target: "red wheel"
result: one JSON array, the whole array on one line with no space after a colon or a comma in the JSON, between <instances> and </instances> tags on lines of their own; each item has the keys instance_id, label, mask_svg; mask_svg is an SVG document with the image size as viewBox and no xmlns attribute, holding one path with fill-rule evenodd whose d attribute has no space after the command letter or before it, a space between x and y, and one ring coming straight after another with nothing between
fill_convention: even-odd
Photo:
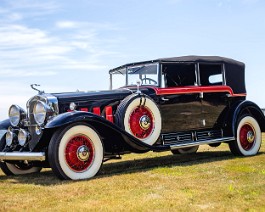
<instances>
[{"instance_id":1,"label":"red wheel","mask_svg":"<svg viewBox=\"0 0 265 212\"><path fill-rule=\"evenodd\" d=\"M154 117L151 111L147 107L143 106L137 106L130 115L129 120L129 124L130 130L134 136L135 134L135 136L140 139L144 139L148 137L153 132L154 128Z\"/></svg>"},{"instance_id":2,"label":"red wheel","mask_svg":"<svg viewBox=\"0 0 265 212\"><path fill-rule=\"evenodd\" d=\"M59 178L64 179L70 179L74 180L83 179L87 179L91 178L96 175L100 168L103 160L103 146L100 138L96 131L90 127L86 125L80 124L74 124L69 126L62 130L60 130L54 134L49 145L48 154L50 164L53 171Z\"/></svg>"},{"instance_id":3,"label":"red wheel","mask_svg":"<svg viewBox=\"0 0 265 212\"><path fill-rule=\"evenodd\" d=\"M157 106L153 100L149 97L145 95L133 94L123 100L120 104L117 109L116 116L115 115L117 125L118 125L126 131L134 136L146 144L153 145L157 140L159 138L162 126L162 122L160 112Z\"/></svg>"},{"instance_id":4,"label":"red wheel","mask_svg":"<svg viewBox=\"0 0 265 212\"><path fill-rule=\"evenodd\" d=\"M237 128L237 139L234 141L229 143L229 145L231 152L235 155L240 155L247 156L256 155L258 152L260 148L262 139L261 132L258 122L253 117L249 116L242 117L239 121Z\"/></svg>"},{"instance_id":5,"label":"red wheel","mask_svg":"<svg viewBox=\"0 0 265 212\"><path fill-rule=\"evenodd\" d=\"M240 143L243 149L247 151L251 149L253 147L256 135L255 131L252 126L248 123L247 123L245 124L244 124L241 128L239 132Z\"/></svg>"},{"instance_id":6,"label":"red wheel","mask_svg":"<svg viewBox=\"0 0 265 212\"><path fill-rule=\"evenodd\" d=\"M92 163L94 156L94 148L92 143L90 139L87 137L83 135L78 135L70 139L66 146L65 151L66 162L70 168L77 172L82 172L88 168Z\"/></svg>"}]
</instances>

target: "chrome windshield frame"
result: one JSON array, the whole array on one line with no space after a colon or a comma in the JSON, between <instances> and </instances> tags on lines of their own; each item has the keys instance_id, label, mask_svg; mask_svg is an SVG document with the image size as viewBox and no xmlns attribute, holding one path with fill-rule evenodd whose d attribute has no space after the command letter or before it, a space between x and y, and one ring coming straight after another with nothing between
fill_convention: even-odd
<instances>
[{"instance_id":1,"label":"chrome windshield frame","mask_svg":"<svg viewBox=\"0 0 265 212\"><path fill-rule=\"evenodd\" d=\"M125 69L124 75L125 73L125 82L123 86L122 87L130 86L129 83L129 77L128 70L134 68L144 66L144 67L149 66L156 66L157 83L158 84L154 86L158 86L160 85L160 81L161 79L159 75L160 75L160 66L159 62L153 62L155 63L149 62L151 63L142 63L131 65L121 67L110 72L109 73L110 87L109 85L110 90L113 90L113 75L117 73L123 74L122 73Z\"/></svg>"}]
</instances>

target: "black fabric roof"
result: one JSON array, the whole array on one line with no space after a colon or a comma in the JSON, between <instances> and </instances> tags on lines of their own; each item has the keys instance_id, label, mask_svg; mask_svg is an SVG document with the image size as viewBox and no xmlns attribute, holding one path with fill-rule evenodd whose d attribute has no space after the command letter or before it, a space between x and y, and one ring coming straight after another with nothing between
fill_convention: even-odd
<instances>
[{"instance_id":1,"label":"black fabric roof","mask_svg":"<svg viewBox=\"0 0 265 212\"><path fill-rule=\"evenodd\" d=\"M217 56L183 56L179 57L163 58L157 59L157 61L162 62L218 62L216 63L220 62L231 63L244 66L244 63L228 58Z\"/></svg>"},{"instance_id":2,"label":"black fabric roof","mask_svg":"<svg viewBox=\"0 0 265 212\"><path fill-rule=\"evenodd\" d=\"M246 93L245 82L245 64L241 62L228 58L216 56L184 56L180 57L162 58L158 59L149 61L147 61L126 64L110 70L110 73L125 67L130 66L139 65L143 65L149 63L180 63L184 62L199 63L223 63L225 66L225 71L226 81L227 85L231 87L232 88L234 93Z\"/></svg>"},{"instance_id":3,"label":"black fabric roof","mask_svg":"<svg viewBox=\"0 0 265 212\"><path fill-rule=\"evenodd\" d=\"M164 58L154 59L156 60L145 61L133 63L129 63L115 68L109 71L111 72L121 68L123 68L127 66L144 64L147 63L166 62L202 62L223 63L236 65L242 67L243 71L244 70L245 64L239 61L238 61L228 58L217 56L196 56L190 55L192 56L184 56L176 57Z\"/></svg>"}]
</instances>

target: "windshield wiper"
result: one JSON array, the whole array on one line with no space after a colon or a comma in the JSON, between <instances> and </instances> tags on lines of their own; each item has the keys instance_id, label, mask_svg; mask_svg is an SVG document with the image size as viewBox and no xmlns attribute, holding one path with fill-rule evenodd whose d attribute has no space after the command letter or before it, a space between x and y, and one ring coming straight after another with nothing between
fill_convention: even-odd
<instances>
[{"instance_id":1,"label":"windshield wiper","mask_svg":"<svg viewBox=\"0 0 265 212\"><path fill-rule=\"evenodd\" d=\"M147 66L142 66L140 67L134 71L127 74L134 74L142 69L146 67Z\"/></svg>"}]
</instances>

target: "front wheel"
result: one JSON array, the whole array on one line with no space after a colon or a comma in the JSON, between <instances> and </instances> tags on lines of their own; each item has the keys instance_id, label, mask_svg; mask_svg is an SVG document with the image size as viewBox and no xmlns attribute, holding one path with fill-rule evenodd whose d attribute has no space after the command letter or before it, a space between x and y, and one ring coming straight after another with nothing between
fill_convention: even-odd
<instances>
[{"instance_id":1,"label":"front wheel","mask_svg":"<svg viewBox=\"0 0 265 212\"><path fill-rule=\"evenodd\" d=\"M103 147L102 142L99 136L95 130L88 126L84 124L77 123L60 130L54 134L49 145L48 152L48 156L51 168L56 175L61 179L70 179L74 180L87 179L94 177L98 172L102 164L103 158Z\"/></svg>"},{"instance_id":2,"label":"front wheel","mask_svg":"<svg viewBox=\"0 0 265 212\"><path fill-rule=\"evenodd\" d=\"M251 116L245 116L241 118L240 118L238 123L237 130L237 136L236 140L229 143L229 147L232 153L237 156L249 156L256 155L258 152L261 146L262 139L261 130L259 125L255 118Z\"/></svg>"}]
</instances>

